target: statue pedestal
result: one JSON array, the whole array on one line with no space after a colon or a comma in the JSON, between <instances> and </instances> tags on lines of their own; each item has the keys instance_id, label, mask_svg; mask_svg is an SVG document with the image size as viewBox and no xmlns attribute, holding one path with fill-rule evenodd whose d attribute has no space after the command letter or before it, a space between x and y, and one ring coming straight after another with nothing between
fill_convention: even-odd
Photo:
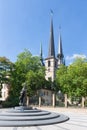
<instances>
[{"instance_id":1,"label":"statue pedestal","mask_svg":"<svg viewBox=\"0 0 87 130\"><path fill-rule=\"evenodd\" d=\"M18 106L13 109L18 110L32 110L34 108L27 106L29 107L25 106Z\"/></svg>"}]
</instances>

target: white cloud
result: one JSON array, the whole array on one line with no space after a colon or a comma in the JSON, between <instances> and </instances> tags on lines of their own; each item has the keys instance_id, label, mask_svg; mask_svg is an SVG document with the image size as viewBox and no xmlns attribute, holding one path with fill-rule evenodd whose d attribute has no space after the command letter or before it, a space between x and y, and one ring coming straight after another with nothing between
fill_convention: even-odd
<instances>
[{"instance_id":1,"label":"white cloud","mask_svg":"<svg viewBox=\"0 0 87 130\"><path fill-rule=\"evenodd\" d=\"M82 54L74 54L71 56L66 56L66 60L73 60L77 58L83 58L81 59L87 58L87 56Z\"/></svg>"},{"instance_id":2,"label":"white cloud","mask_svg":"<svg viewBox=\"0 0 87 130\"><path fill-rule=\"evenodd\" d=\"M66 56L65 61L66 59L66 64L69 65L73 63L74 59L78 58L82 58L83 59L87 58L87 56L83 54L74 54L71 56Z\"/></svg>"}]
</instances>

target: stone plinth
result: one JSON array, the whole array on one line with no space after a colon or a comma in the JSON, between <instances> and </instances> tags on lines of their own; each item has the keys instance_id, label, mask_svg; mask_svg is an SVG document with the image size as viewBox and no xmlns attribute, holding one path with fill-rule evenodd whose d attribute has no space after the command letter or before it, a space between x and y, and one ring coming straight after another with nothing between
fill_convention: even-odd
<instances>
[{"instance_id":1,"label":"stone plinth","mask_svg":"<svg viewBox=\"0 0 87 130\"><path fill-rule=\"evenodd\" d=\"M21 106L19 107L12 108L10 109L5 109L3 112L3 108L1 111L0 109L0 127L15 127L13 128L20 127L26 127L35 126L48 125L60 123L64 122L70 119L66 116L62 114L51 112L43 110L41 110L34 108L29 107L29 108L25 106Z\"/></svg>"}]
</instances>

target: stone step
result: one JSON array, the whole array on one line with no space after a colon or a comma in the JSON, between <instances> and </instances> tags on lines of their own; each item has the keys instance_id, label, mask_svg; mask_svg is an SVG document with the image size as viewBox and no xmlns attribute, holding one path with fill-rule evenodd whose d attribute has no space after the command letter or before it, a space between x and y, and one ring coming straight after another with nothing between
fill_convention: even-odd
<instances>
[{"instance_id":1,"label":"stone step","mask_svg":"<svg viewBox=\"0 0 87 130\"><path fill-rule=\"evenodd\" d=\"M29 109L31 108L27 109L22 107L21 109L17 108L13 109L13 108L10 109L0 110L0 127L19 127L32 126L47 125L55 124L57 123L61 123L66 121L69 120L69 117L66 116L62 114L51 112L46 111L44 110L40 110L35 108L33 109Z\"/></svg>"},{"instance_id":2,"label":"stone step","mask_svg":"<svg viewBox=\"0 0 87 130\"><path fill-rule=\"evenodd\" d=\"M50 113L50 115L46 115L34 116L0 116L0 122L1 120L8 121L6 120L11 121L16 121L14 120L20 121L24 121L29 120L27 121L33 120L31 121L38 120L43 120L55 118L58 118L60 115L56 113Z\"/></svg>"}]
</instances>

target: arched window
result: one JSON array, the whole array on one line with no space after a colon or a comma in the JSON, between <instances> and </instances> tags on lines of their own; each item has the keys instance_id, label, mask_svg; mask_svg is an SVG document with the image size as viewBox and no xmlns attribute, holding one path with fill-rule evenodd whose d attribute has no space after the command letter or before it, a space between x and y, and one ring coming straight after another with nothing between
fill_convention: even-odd
<instances>
[{"instance_id":1,"label":"arched window","mask_svg":"<svg viewBox=\"0 0 87 130\"><path fill-rule=\"evenodd\" d=\"M50 67L50 61L48 61L48 67Z\"/></svg>"}]
</instances>

